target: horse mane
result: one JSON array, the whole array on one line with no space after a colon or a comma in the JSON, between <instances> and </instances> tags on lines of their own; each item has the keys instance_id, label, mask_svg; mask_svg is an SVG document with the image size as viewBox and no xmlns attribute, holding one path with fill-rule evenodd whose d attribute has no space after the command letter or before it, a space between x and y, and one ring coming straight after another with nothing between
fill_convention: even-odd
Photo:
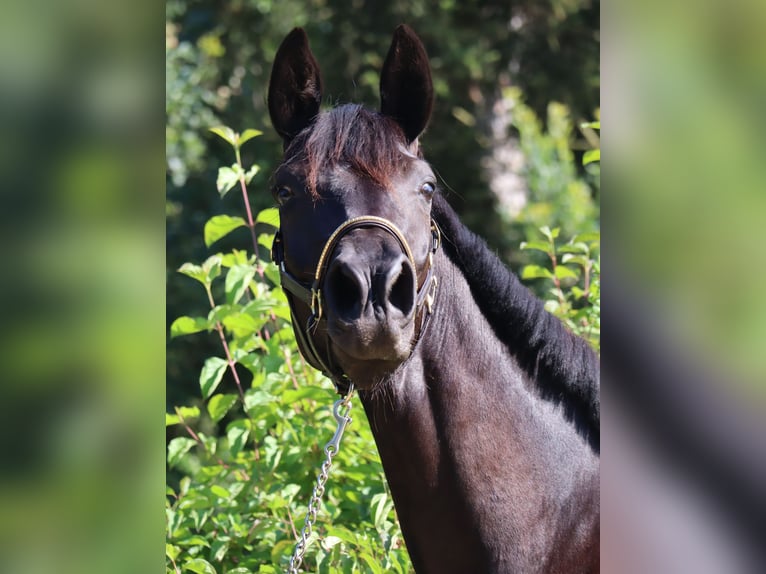
<instances>
[{"instance_id":1,"label":"horse mane","mask_svg":"<svg viewBox=\"0 0 766 574\"><path fill-rule=\"evenodd\" d=\"M535 297L489 248L483 240L466 228L442 195L437 193L434 198L432 213L444 236L443 245L448 256L462 271L481 311L498 337L508 348L531 379L535 381L541 396L562 405L566 417L574 423L579 433L586 438L595 450L599 451L600 408L599 387L599 358L585 340L574 335L556 318L545 310L542 301Z\"/></svg>"},{"instance_id":2,"label":"horse mane","mask_svg":"<svg viewBox=\"0 0 766 574\"><path fill-rule=\"evenodd\" d=\"M319 171L341 164L366 179L370 179L382 187L387 187L390 182L390 175L401 170L407 158L406 137L397 122L390 117L355 104L344 104L319 114L312 123L291 142L286 151L286 163L300 162L305 164L307 186L312 196L317 197L317 179Z\"/></svg>"}]
</instances>

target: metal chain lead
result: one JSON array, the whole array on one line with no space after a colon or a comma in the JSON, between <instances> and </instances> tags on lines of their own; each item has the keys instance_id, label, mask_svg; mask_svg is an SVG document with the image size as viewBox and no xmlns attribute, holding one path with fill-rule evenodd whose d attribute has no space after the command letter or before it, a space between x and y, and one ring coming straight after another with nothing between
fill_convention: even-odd
<instances>
[{"instance_id":1,"label":"metal chain lead","mask_svg":"<svg viewBox=\"0 0 766 574\"><path fill-rule=\"evenodd\" d=\"M337 427L334 436L324 447L326 458L322 464L309 503L300 538L295 547L288 569L288 574L298 574L306 548L307 542L312 533L321 499L325 491L325 487L331 467L333 458L339 451L341 438L346 427L353 419L349 416L351 408L351 398L354 388L353 383L350 383L348 391L345 397L336 401L333 407L333 413L337 423Z\"/></svg>"}]
</instances>

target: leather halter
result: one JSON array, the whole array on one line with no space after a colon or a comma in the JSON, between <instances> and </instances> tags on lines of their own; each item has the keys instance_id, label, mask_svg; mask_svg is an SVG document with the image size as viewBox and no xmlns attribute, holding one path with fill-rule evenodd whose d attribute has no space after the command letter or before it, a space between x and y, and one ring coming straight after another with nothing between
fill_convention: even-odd
<instances>
[{"instance_id":1,"label":"leather halter","mask_svg":"<svg viewBox=\"0 0 766 574\"><path fill-rule=\"evenodd\" d=\"M329 340L324 358L317 348L313 336L319 322L323 320L323 306L322 291L325 273L331 256L341 238L351 230L362 227L378 227L394 236L417 274L417 267L411 250L405 237L395 224L385 218L374 216L361 216L347 220L335 229L326 242L319 257L311 286L303 283L286 270L284 258L284 247L280 228L276 233L272 249L272 260L278 265L282 287L286 292L299 350L309 364L332 380L338 393L345 396L350 381L347 375L337 368L333 368L329 350ZM427 268L425 277L417 289L416 306L416 321L419 326L415 335L417 341L424 331L431 313L438 282L433 270L433 254L438 250L441 240L440 232L435 222L431 220L432 243L426 263ZM310 316L303 330L298 324L294 297L310 308Z\"/></svg>"}]
</instances>

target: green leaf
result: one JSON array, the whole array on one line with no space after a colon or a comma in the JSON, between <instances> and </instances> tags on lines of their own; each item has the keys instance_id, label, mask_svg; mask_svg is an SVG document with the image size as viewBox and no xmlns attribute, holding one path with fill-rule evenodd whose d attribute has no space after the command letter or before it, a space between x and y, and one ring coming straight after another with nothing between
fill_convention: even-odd
<instances>
[{"instance_id":1,"label":"green leaf","mask_svg":"<svg viewBox=\"0 0 766 574\"><path fill-rule=\"evenodd\" d=\"M237 402L238 398L235 394L218 394L211 398L207 406L208 412L213 422L218 422L231 408Z\"/></svg>"},{"instance_id":2,"label":"green leaf","mask_svg":"<svg viewBox=\"0 0 766 574\"><path fill-rule=\"evenodd\" d=\"M240 420L230 424L227 430L227 436L229 443L229 448L232 454L235 455L242 450L249 436L249 429L246 421Z\"/></svg>"},{"instance_id":3,"label":"green leaf","mask_svg":"<svg viewBox=\"0 0 766 574\"><path fill-rule=\"evenodd\" d=\"M589 150L584 153L582 161L583 165L587 165L591 163L600 161L600 149L596 149L594 150Z\"/></svg>"},{"instance_id":4,"label":"green leaf","mask_svg":"<svg viewBox=\"0 0 766 574\"><path fill-rule=\"evenodd\" d=\"M577 234L572 240L573 242L590 243L596 242L600 242L600 232L586 232L588 233Z\"/></svg>"},{"instance_id":5,"label":"green leaf","mask_svg":"<svg viewBox=\"0 0 766 574\"><path fill-rule=\"evenodd\" d=\"M217 215L208 220L204 229L204 238L206 246L209 247L216 241L222 238L235 229L246 225L245 219L238 217L234 217L227 215Z\"/></svg>"},{"instance_id":6,"label":"green leaf","mask_svg":"<svg viewBox=\"0 0 766 574\"><path fill-rule=\"evenodd\" d=\"M186 421L190 421L199 417L200 415L200 411L198 407L189 407L183 406L181 407L175 407L176 413L179 417Z\"/></svg>"},{"instance_id":7,"label":"green leaf","mask_svg":"<svg viewBox=\"0 0 766 574\"><path fill-rule=\"evenodd\" d=\"M252 181L253 177L260 171L260 167L259 166L254 164L245 174L245 182L248 184Z\"/></svg>"},{"instance_id":8,"label":"green leaf","mask_svg":"<svg viewBox=\"0 0 766 574\"><path fill-rule=\"evenodd\" d=\"M563 265L557 265L555 272L555 276L560 279L570 278L575 279L579 278L578 274L573 270Z\"/></svg>"},{"instance_id":9,"label":"green leaf","mask_svg":"<svg viewBox=\"0 0 766 574\"><path fill-rule=\"evenodd\" d=\"M201 558L197 558L184 563L183 567L184 571L188 571L193 572L197 574L217 574L216 570L209 562Z\"/></svg>"},{"instance_id":10,"label":"green leaf","mask_svg":"<svg viewBox=\"0 0 766 574\"><path fill-rule=\"evenodd\" d=\"M384 492L374 496L372 500L372 505L375 509L373 522L376 528L380 528L389 511L388 499L387 494Z\"/></svg>"},{"instance_id":11,"label":"green leaf","mask_svg":"<svg viewBox=\"0 0 766 574\"><path fill-rule=\"evenodd\" d=\"M272 226L272 227L279 228L280 223L279 216L279 212L277 208L268 208L261 211L257 214L255 223L261 223Z\"/></svg>"},{"instance_id":12,"label":"green leaf","mask_svg":"<svg viewBox=\"0 0 766 574\"><path fill-rule=\"evenodd\" d=\"M172 426L180 423L180 419L178 415L168 413L164 414L166 415L165 421L166 427L168 426Z\"/></svg>"},{"instance_id":13,"label":"green leaf","mask_svg":"<svg viewBox=\"0 0 766 574\"><path fill-rule=\"evenodd\" d=\"M384 570L380 567L379 560L375 558L368 553L360 553L359 558L364 561L368 568L370 568L366 571L372 574L384 574Z\"/></svg>"},{"instance_id":14,"label":"green leaf","mask_svg":"<svg viewBox=\"0 0 766 574\"><path fill-rule=\"evenodd\" d=\"M277 564L280 562L280 557L288 555L294 544L293 540L287 540L283 539L276 543L271 552L271 559L272 563Z\"/></svg>"},{"instance_id":15,"label":"green leaf","mask_svg":"<svg viewBox=\"0 0 766 574\"><path fill-rule=\"evenodd\" d=\"M168 465L172 467L178 464L185 454L196 444L193 439L186 437L176 437L169 442L167 452L168 450L167 461Z\"/></svg>"},{"instance_id":16,"label":"green leaf","mask_svg":"<svg viewBox=\"0 0 766 574\"><path fill-rule=\"evenodd\" d=\"M589 262L588 258L583 255L575 255L567 253L562 256L561 262L565 264L569 264L573 263L581 266L584 268L588 266Z\"/></svg>"},{"instance_id":17,"label":"green leaf","mask_svg":"<svg viewBox=\"0 0 766 574\"><path fill-rule=\"evenodd\" d=\"M222 256L220 253L212 255L202 264L202 268L206 275L205 283L210 284L215 278L219 276L221 271Z\"/></svg>"},{"instance_id":18,"label":"green leaf","mask_svg":"<svg viewBox=\"0 0 766 574\"><path fill-rule=\"evenodd\" d=\"M259 319L248 314L242 313L229 315L221 320L226 329L233 334L235 338L240 338L257 333L261 329L268 319L266 318Z\"/></svg>"},{"instance_id":19,"label":"green leaf","mask_svg":"<svg viewBox=\"0 0 766 574\"><path fill-rule=\"evenodd\" d=\"M341 538L334 536L327 536L320 540L321 546L326 550L331 550L333 547L342 542Z\"/></svg>"},{"instance_id":20,"label":"green leaf","mask_svg":"<svg viewBox=\"0 0 766 574\"><path fill-rule=\"evenodd\" d=\"M210 326L207 319L203 317L195 317L183 316L176 319L172 324L170 330L170 334L171 338L196 333L208 329Z\"/></svg>"},{"instance_id":21,"label":"green leaf","mask_svg":"<svg viewBox=\"0 0 766 574\"><path fill-rule=\"evenodd\" d=\"M580 124L580 127L584 129L587 128L596 129L600 130L600 121L595 121L593 122L589 122Z\"/></svg>"},{"instance_id":22,"label":"green leaf","mask_svg":"<svg viewBox=\"0 0 766 574\"><path fill-rule=\"evenodd\" d=\"M237 303L243 296L255 274L255 268L251 265L236 265L231 267L226 276L225 285L225 290L228 303L233 304Z\"/></svg>"},{"instance_id":23,"label":"green leaf","mask_svg":"<svg viewBox=\"0 0 766 574\"><path fill-rule=\"evenodd\" d=\"M585 243L579 242L570 242L558 248L558 252L561 254L567 253L572 254L587 254L589 249Z\"/></svg>"},{"instance_id":24,"label":"green leaf","mask_svg":"<svg viewBox=\"0 0 766 574\"><path fill-rule=\"evenodd\" d=\"M260 245L270 252L271 252L273 244L274 238L274 234L267 234L259 234L257 240L258 244Z\"/></svg>"},{"instance_id":25,"label":"green leaf","mask_svg":"<svg viewBox=\"0 0 766 574\"><path fill-rule=\"evenodd\" d=\"M184 263L177 271L199 281L204 285L206 284L206 273L201 266L190 263Z\"/></svg>"},{"instance_id":26,"label":"green leaf","mask_svg":"<svg viewBox=\"0 0 766 574\"><path fill-rule=\"evenodd\" d=\"M552 231L548 226L544 226L539 229L543 235L551 241L558 237L560 231L559 228L554 228Z\"/></svg>"},{"instance_id":27,"label":"green leaf","mask_svg":"<svg viewBox=\"0 0 766 574\"><path fill-rule=\"evenodd\" d=\"M210 559L216 562L221 562L225 556L229 548L230 541L226 539L217 539L211 543Z\"/></svg>"},{"instance_id":28,"label":"green leaf","mask_svg":"<svg viewBox=\"0 0 766 574\"><path fill-rule=\"evenodd\" d=\"M174 545L167 543L166 544L166 556L170 557L172 560L176 560L178 557L181 549Z\"/></svg>"},{"instance_id":29,"label":"green leaf","mask_svg":"<svg viewBox=\"0 0 766 574\"><path fill-rule=\"evenodd\" d=\"M229 143L233 146L237 146L237 134L230 127L226 126L217 126L210 128L210 131L214 133Z\"/></svg>"},{"instance_id":30,"label":"green leaf","mask_svg":"<svg viewBox=\"0 0 766 574\"><path fill-rule=\"evenodd\" d=\"M216 484L210 487L211 492L215 495L220 498L227 499L231 496L228 490L222 486Z\"/></svg>"},{"instance_id":31,"label":"green leaf","mask_svg":"<svg viewBox=\"0 0 766 574\"><path fill-rule=\"evenodd\" d=\"M521 278L524 279L529 279L546 278L550 279L554 276L551 271L547 269L537 265L527 265L522 269Z\"/></svg>"},{"instance_id":32,"label":"green leaf","mask_svg":"<svg viewBox=\"0 0 766 574\"><path fill-rule=\"evenodd\" d=\"M223 197L239 182L239 178L242 171L240 167L236 164L234 164L230 167L226 167L226 166L219 168L216 184L220 196Z\"/></svg>"},{"instance_id":33,"label":"green leaf","mask_svg":"<svg viewBox=\"0 0 766 574\"><path fill-rule=\"evenodd\" d=\"M242 567L238 567L233 569L227 570L226 574L253 574L252 571L246 568Z\"/></svg>"},{"instance_id":34,"label":"green leaf","mask_svg":"<svg viewBox=\"0 0 766 574\"><path fill-rule=\"evenodd\" d=\"M227 366L227 362L223 359L218 357L209 357L204 364L200 374L200 385L204 399L206 399L210 397L220 382Z\"/></svg>"},{"instance_id":35,"label":"green leaf","mask_svg":"<svg viewBox=\"0 0 766 574\"><path fill-rule=\"evenodd\" d=\"M238 139L236 144L240 147L245 143L250 140L263 134L260 130L252 129L246 129Z\"/></svg>"},{"instance_id":36,"label":"green leaf","mask_svg":"<svg viewBox=\"0 0 766 574\"><path fill-rule=\"evenodd\" d=\"M551 247L549 243L547 243L540 241L531 241L527 242L522 242L519 247L523 250L538 250L547 253L551 252Z\"/></svg>"}]
</instances>

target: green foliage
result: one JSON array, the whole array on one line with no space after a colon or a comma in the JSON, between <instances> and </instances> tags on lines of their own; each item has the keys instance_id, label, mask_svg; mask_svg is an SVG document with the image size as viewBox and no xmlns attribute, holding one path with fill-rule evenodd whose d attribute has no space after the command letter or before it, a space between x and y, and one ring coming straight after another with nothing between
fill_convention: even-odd
<instances>
[{"instance_id":1,"label":"green foliage","mask_svg":"<svg viewBox=\"0 0 766 574\"><path fill-rule=\"evenodd\" d=\"M553 102L548 105L545 128L531 108L524 104L518 89L505 89L504 97L509 101L512 125L518 131L519 145L524 155L524 166L522 171L528 190L526 206L513 223L524 228L524 236L528 237L532 231L544 225L559 229L566 237L585 231L595 231L598 214L598 205L594 200L594 192L578 171L572 146L574 127L567 106Z\"/></svg>"},{"instance_id":2,"label":"green foliage","mask_svg":"<svg viewBox=\"0 0 766 574\"><path fill-rule=\"evenodd\" d=\"M177 270L202 285L211 309L206 317L181 316L171 326L172 338L214 330L225 355L207 357L199 375L198 406L176 406L165 417L171 439L167 451L168 479L166 509L166 569L167 573L241 574L284 571L301 528L315 478L324 457L323 447L336 430L331 408L336 396L330 383L306 365L298 351L290 323L286 298L278 284L278 271L274 264L257 259L258 246L270 245L279 219L276 209L266 209L251 218L246 189L246 174L238 149L257 132L246 130L241 137L226 127L215 131L233 147L237 158L234 185L242 185L248 219L225 215L214 216L204 225L205 241L208 246L245 225L257 239L251 254L235 250L213 254L201 265L186 263ZM307 571L326 573L355 572L412 572L367 419L357 406L334 464L304 563Z\"/></svg>"},{"instance_id":3,"label":"green foliage","mask_svg":"<svg viewBox=\"0 0 766 574\"><path fill-rule=\"evenodd\" d=\"M537 239L520 243L522 250L542 252L548 257L549 266L529 264L522 269L521 277L525 280L541 279L546 285L545 308L560 319L576 334L586 339L598 351L600 347L600 234L596 232L578 234L564 244L556 243L561 230L544 226L539 231L545 240Z\"/></svg>"}]
</instances>

